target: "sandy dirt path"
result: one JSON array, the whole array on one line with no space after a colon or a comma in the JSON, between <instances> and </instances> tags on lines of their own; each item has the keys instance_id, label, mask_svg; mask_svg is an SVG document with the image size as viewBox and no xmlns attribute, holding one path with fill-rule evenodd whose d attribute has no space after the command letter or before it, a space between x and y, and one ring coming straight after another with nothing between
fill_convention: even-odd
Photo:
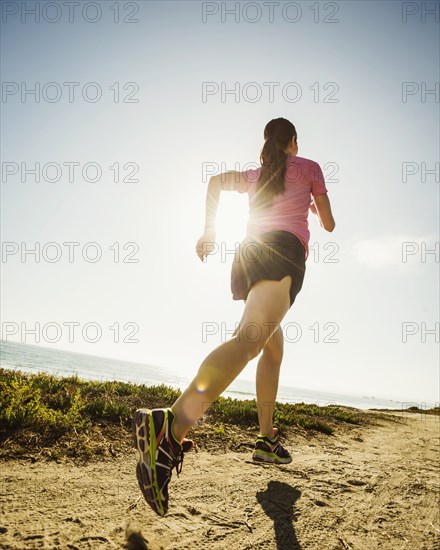
<instances>
[{"instance_id":1,"label":"sandy dirt path","mask_svg":"<svg viewBox=\"0 0 440 550\"><path fill-rule=\"evenodd\" d=\"M440 417L397 412L396 422L382 421L376 426L354 429L345 435L290 438L286 443L294 458L292 464L282 467L252 464L249 451L211 454L205 451L192 452L185 457L183 472L178 479L174 473L171 488L170 510L165 519L156 516L141 499L134 473L135 454L79 467L71 463L7 461L1 463L0 506L0 548L21 550L38 548L77 549L125 548L172 549L278 549L334 550L339 549L440 550Z\"/></svg>"}]
</instances>

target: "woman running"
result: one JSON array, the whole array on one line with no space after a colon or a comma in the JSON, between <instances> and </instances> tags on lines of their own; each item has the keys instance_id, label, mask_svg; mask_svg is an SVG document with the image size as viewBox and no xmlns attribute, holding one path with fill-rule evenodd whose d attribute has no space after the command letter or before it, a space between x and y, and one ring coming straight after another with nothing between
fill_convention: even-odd
<instances>
[{"instance_id":1,"label":"woman running","mask_svg":"<svg viewBox=\"0 0 440 550\"><path fill-rule=\"evenodd\" d=\"M133 416L134 447L138 450L137 478L140 488L147 502L156 513L162 516L168 511L168 487L174 466L180 474L184 454L194 445L185 435L252 359L262 353L257 366L256 387L259 427L259 432L252 458L257 461L285 464L292 460L288 451L280 445L278 431L273 425L273 416L283 351L283 336L280 324L302 287L309 243L308 210L316 214L322 227L331 233L335 225L322 171L316 162L298 156L297 132L294 125L283 117L269 121L264 130L264 143L260 156L260 168L243 172L230 171L210 178L207 192L205 232L195 245L198 256L203 262L215 240L215 219L221 190L249 194L249 218L246 237L237 248L231 274L231 288L234 300L245 300L245 306L242 318L231 339L219 345L205 358L192 382L169 409L138 409Z\"/></svg>"}]
</instances>

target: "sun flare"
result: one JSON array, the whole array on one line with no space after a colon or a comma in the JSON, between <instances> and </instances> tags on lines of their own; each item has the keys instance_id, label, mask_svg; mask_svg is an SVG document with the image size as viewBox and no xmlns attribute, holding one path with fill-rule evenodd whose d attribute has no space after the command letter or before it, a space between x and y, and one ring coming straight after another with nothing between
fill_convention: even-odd
<instances>
[{"instance_id":1,"label":"sun flare","mask_svg":"<svg viewBox=\"0 0 440 550\"><path fill-rule=\"evenodd\" d=\"M216 226L216 238L217 242L224 242L231 243L240 242L245 236L248 217L248 198L247 194L240 195L240 194L231 192L222 194L218 208Z\"/></svg>"}]
</instances>

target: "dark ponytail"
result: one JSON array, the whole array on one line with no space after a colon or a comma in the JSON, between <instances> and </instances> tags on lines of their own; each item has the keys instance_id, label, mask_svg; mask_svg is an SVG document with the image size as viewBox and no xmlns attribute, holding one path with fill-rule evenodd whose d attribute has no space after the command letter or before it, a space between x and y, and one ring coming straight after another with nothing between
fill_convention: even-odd
<instances>
[{"instance_id":1,"label":"dark ponytail","mask_svg":"<svg viewBox=\"0 0 440 550\"><path fill-rule=\"evenodd\" d=\"M289 121L283 118L278 118L270 121L266 126L264 130L264 137L265 141L260 154L261 171L256 188L256 193L252 202L252 208L255 210L263 209L271 206L273 197L285 191L285 183L286 163L288 155L285 151L289 145L293 137L297 138L295 126Z\"/></svg>"}]
</instances>

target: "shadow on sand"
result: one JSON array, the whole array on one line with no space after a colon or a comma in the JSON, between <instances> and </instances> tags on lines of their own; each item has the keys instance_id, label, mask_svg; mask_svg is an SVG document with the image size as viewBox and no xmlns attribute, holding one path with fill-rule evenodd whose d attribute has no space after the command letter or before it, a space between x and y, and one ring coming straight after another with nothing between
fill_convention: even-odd
<instances>
[{"instance_id":1,"label":"shadow on sand","mask_svg":"<svg viewBox=\"0 0 440 550\"><path fill-rule=\"evenodd\" d=\"M302 495L300 491L283 482L275 481L269 481L266 491L257 492L256 497L267 516L273 520L274 524L275 537L278 550L301 550L301 547L297 539L292 521L296 520L294 510L295 501Z\"/></svg>"},{"instance_id":2,"label":"shadow on sand","mask_svg":"<svg viewBox=\"0 0 440 550\"><path fill-rule=\"evenodd\" d=\"M134 528L129 525L126 530L126 543L123 549L130 550L148 550L148 541L144 537L139 529Z\"/></svg>"}]
</instances>

